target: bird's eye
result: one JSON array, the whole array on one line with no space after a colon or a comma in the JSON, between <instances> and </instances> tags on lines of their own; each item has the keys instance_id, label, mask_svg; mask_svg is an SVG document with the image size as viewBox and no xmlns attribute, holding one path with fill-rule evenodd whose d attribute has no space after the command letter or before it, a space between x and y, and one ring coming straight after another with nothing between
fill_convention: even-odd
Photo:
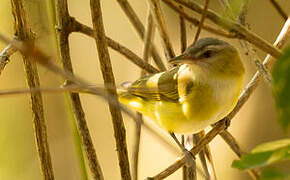
<instances>
[{"instance_id":1,"label":"bird's eye","mask_svg":"<svg viewBox=\"0 0 290 180\"><path fill-rule=\"evenodd\" d=\"M212 50L208 50L206 51L202 54L201 55L202 58L209 58L213 55L213 51Z\"/></svg>"}]
</instances>

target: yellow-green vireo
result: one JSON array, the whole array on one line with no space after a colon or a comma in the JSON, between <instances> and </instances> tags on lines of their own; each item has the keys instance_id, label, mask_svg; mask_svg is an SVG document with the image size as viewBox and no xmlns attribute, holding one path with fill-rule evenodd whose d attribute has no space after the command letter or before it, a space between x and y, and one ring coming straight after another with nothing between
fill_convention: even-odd
<instances>
[{"instance_id":1,"label":"yellow-green vireo","mask_svg":"<svg viewBox=\"0 0 290 180\"><path fill-rule=\"evenodd\" d=\"M189 46L184 53L177 57L169 60L170 63L179 65L163 72L149 75L141 78L130 84L125 88L119 90L119 101L135 110L152 119L161 127L167 131L185 134L198 132L210 125L225 117L235 106L242 88L242 81L244 76L245 70L237 50L232 46L226 42L213 38L203 38Z\"/></svg>"}]
</instances>

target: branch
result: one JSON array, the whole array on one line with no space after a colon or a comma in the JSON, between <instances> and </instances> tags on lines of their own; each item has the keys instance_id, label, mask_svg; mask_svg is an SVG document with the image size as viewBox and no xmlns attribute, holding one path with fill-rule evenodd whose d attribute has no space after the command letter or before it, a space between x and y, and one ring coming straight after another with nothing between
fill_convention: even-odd
<instances>
[{"instance_id":1,"label":"branch","mask_svg":"<svg viewBox=\"0 0 290 180\"><path fill-rule=\"evenodd\" d=\"M276 0L270 0L270 1L273 6L284 20L286 21L288 19L288 15L286 13L278 3Z\"/></svg>"},{"instance_id":2,"label":"branch","mask_svg":"<svg viewBox=\"0 0 290 180\"><path fill-rule=\"evenodd\" d=\"M277 58L281 55L281 51L279 50L275 47L271 45L271 44L252 32L248 31L245 27L239 24L224 18L217 14L211 10L208 9L206 15L207 18L219 26L229 31L230 32L235 34L237 38L246 40L274 57ZM194 1L178 0L173 0L176 2L200 14L204 13L203 12L203 8ZM170 2L170 0L162 0L165 2Z\"/></svg>"},{"instance_id":3,"label":"branch","mask_svg":"<svg viewBox=\"0 0 290 180\"><path fill-rule=\"evenodd\" d=\"M175 54L171 43L170 40L163 15L161 9L159 0L148 0L148 1L150 5L151 12L154 18L155 23L159 32L160 36L162 40L165 51L166 52L165 55L167 59L171 59L171 58L175 57Z\"/></svg>"},{"instance_id":4,"label":"branch","mask_svg":"<svg viewBox=\"0 0 290 180\"><path fill-rule=\"evenodd\" d=\"M176 12L186 19L195 26L199 26L200 23L198 19L190 16L184 12L185 11L180 8L181 6L182 8L181 4L180 6L175 5L175 3L174 3L169 0L163 0L165 4L166 4L170 7ZM237 36L235 34L226 32L222 30L216 29L208 25L203 24L202 27L205 30L214 34L228 38L237 38Z\"/></svg>"},{"instance_id":5,"label":"branch","mask_svg":"<svg viewBox=\"0 0 290 180\"><path fill-rule=\"evenodd\" d=\"M73 112L76 120L78 133L81 139L82 144L88 160L88 164L91 172L95 180L96 179L100 179L100 180L104 179L100 164L97 157L96 153L91 136L89 130L86 120L85 114L82 106L80 98L78 93L70 93L70 100L72 104ZM70 56L69 43L69 36L72 31L72 25L68 10L67 0L57 0L55 9L56 11L56 20L59 28L58 31L58 40L60 57L64 70L69 72L73 75L73 69Z\"/></svg>"},{"instance_id":6,"label":"branch","mask_svg":"<svg viewBox=\"0 0 290 180\"><path fill-rule=\"evenodd\" d=\"M95 39L97 47L101 69L104 81L105 89L106 87L108 93L111 97L117 101L117 94L116 89L108 88L108 85L115 87L115 81L112 69L111 62L109 55L106 38L103 24L102 13L101 9L100 0L90 0L90 4L91 10L92 21L95 33ZM109 107L111 114L112 118L117 149L121 174L122 179L129 180L131 179L130 168L127 147L126 138L126 134L122 116L120 108L109 102Z\"/></svg>"},{"instance_id":7,"label":"branch","mask_svg":"<svg viewBox=\"0 0 290 180\"><path fill-rule=\"evenodd\" d=\"M233 111L222 120L217 123L216 124L214 128L208 133L207 133L205 137L200 140L195 147L191 149L191 152L195 155L202 149L204 145L208 144L212 139L226 128L225 121L230 120L232 119L245 103L261 81L262 75L258 72L256 72L252 79L241 94L239 98L239 100ZM281 49L288 39L289 39L290 35L290 19L289 17L284 26L274 44L277 48ZM185 164L186 159L183 157L171 165L166 169L157 175L156 174L156 179L161 179L167 177L173 173ZM273 63L274 59L269 55L268 54L263 63L268 69Z\"/></svg>"},{"instance_id":8,"label":"branch","mask_svg":"<svg viewBox=\"0 0 290 180\"><path fill-rule=\"evenodd\" d=\"M9 62L9 60L10 56L16 52L16 49L14 48L13 47L10 43L9 45L5 47L2 51L1 53L0 51L0 76L2 72L6 66Z\"/></svg>"},{"instance_id":9,"label":"branch","mask_svg":"<svg viewBox=\"0 0 290 180\"><path fill-rule=\"evenodd\" d=\"M51 158L48 141L46 124L45 122L43 105L42 96L40 92L31 94L31 107L34 115L33 120L34 131L38 154L40 161L41 168L43 177L46 180L54 180L54 175L51 160ZM12 13L14 18L15 30L15 35L20 41L29 42L32 49L34 45L34 38L29 25L28 21L28 17L24 7L23 0L11 0L12 8ZM23 59L26 75L27 81L29 88L39 87L40 84L36 63L30 59L33 57L27 57L23 55ZM12 47L12 52L16 50Z\"/></svg>"},{"instance_id":10,"label":"branch","mask_svg":"<svg viewBox=\"0 0 290 180\"><path fill-rule=\"evenodd\" d=\"M239 145L234 137L226 130L223 131L219 133L221 134L219 134L223 139L230 147L236 155L240 158L241 158L243 154L244 154L246 153L242 151ZM259 178L259 174L256 170L252 169L250 170L248 170L249 175L254 179L258 179Z\"/></svg>"},{"instance_id":11,"label":"branch","mask_svg":"<svg viewBox=\"0 0 290 180\"><path fill-rule=\"evenodd\" d=\"M205 0L204 10L203 11L201 19L199 23L199 25L196 33L194 38L194 42L195 42L197 41L199 36L201 32L202 27L206 17L206 12L208 8L209 4L209 1L211 0Z\"/></svg>"},{"instance_id":12,"label":"branch","mask_svg":"<svg viewBox=\"0 0 290 180\"><path fill-rule=\"evenodd\" d=\"M144 41L145 29L142 23L133 9L127 0L115 0L117 1L124 12L129 19L136 31L139 36ZM166 70L166 68L160 57L156 48L154 44L152 44L151 53L152 56L155 63L161 72Z\"/></svg>"},{"instance_id":13,"label":"branch","mask_svg":"<svg viewBox=\"0 0 290 180\"><path fill-rule=\"evenodd\" d=\"M150 64L146 62L130 50L124 46L119 43L108 37L106 37L107 42L108 46L123 55L129 60L142 69L148 72L149 73L156 73L160 71ZM71 20L72 24L72 31L75 32L80 32L90 37L93 37L94 39L93 29L83 24L82 24L73 18Z\"/></svg>"}]
</instances>

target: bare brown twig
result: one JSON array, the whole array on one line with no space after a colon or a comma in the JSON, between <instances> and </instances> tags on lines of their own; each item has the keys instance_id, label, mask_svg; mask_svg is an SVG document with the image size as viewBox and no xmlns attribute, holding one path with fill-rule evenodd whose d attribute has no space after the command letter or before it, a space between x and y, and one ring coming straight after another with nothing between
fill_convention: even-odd
<instances>
[{"instance_id":1,"label":"bare brown twig","mask_svg":"<svg viewBox=\"0 0 290 180\"><path fill-rule=\"evenodd\" d=\"M47 130L44 115L42 96L40 92L36 92L31 94L31 107L34 115L33 120L34 131L37 148L38 155L40 160L41 170L44 180L54 180L54 175L51 161L51 157L48 143ZM28 20L27 14L25 9L23 0L11 0L12 8L12 12L14 19L15 27L14 25L15 31L15 35L20 41L29 42L32 49L34 45L34 37L29 25ZM39 87L40 84L39 79L36 63L30 59L33 57L28 57L23 54L23 59L26 75L28 86L31 88ZM11 52L15 51L14 47L10 47L14 50Z\"/></svg>"},{"instance_id":2,"label":"bare brown twig","mask_svg":"<svg viewBox=\"0 0 290 180\"><path fill-rule=\"evenodd\" d=\"M208 8L210 0L205 0L205 3L201 19L199 23L199 25L194 38L194 42L196 42L198 39L201 32L202 27L206 17L206 11Z\"/></svg>"},{"instance_id":3,"label":"bare brown twig","mask_svg":"<svg viewBox=\"0 0 290 180\"><path fill-rule=\"evenodd\" d=\"M150 5L151 12L154 18L154 21L156 25L163 43L164 48L166 53L165 54L166 58L169 59L170 59L176 56L175 55L168 33L165 23L163 15L161 9L159 0L148 0L148 1Z\"/></svg>"},{"instance_id":4,"label":"bare brown twig","mask_svg":"<svg viewBox=\"0 0 290 180\"><path fill-rule=\"evenodd\" d=\"M142 114L137 112L138 120L140 121L135 122L135 138L133 150L133 161L132 165L133 169L132 175L134 180L136 180L138 179L139 155L140 144L141 134L141 126L143 123L143 118ZM145 33L143 49L143 60L148 63L149 59L150 52L151 46L152 41L154 37L154 28L153 19L150 10L148 10L147 21L147 23ZM147 73L143 70L141 70L140 76L143 76Z\"/></svg>"},{"instance_id":5,"label":"bare brown twig","mask_svg":"<svg viewBox=\"0 0 290 180\"><path fill-rule=\"evenodd\" d=\"M225 121L230 120L232 119L245 103L261 81L262 75L258 72L256 72L252 79L241 94L238 102L233 111L225 118L217 123L216 124L214 128L208 133L207 132L206 136L199 141L196 146L191 149L191 151L194 155L200 151L203 147L204 145L209 143L212 139L226 128ZM286 42L290 36L290 19L289 17L285 24L278 37L274 44L277 48L281 49ZM163 171L154 177L156 179L161 179L167 177L174 172L184 165L186 160L185 158L181 158L167 168ZM269 55L268 54L263 63L268 69L273 63L274 59Z\"/></svg>"},{"instance_id":6,"label":"bare brown twig","mask_svg":"<svg viewBox=\"0 0 290 180\"><path fill-rule=\"evenodd\" d=\"M104 81L105 88L106 88L108 93L112 98L117 100L117 94L116 89L111 89L113 88L108 89L107 86L115 86L115 81L113 73L110 59L107 44L103 23L101 6L100 4L100 0L90 0L90 4L91 10L92 21L95 33L95 39L99 56L99 60ZM130 168L128 154L126 139L126 133L120 108L109 102L109 107L113 123L115 139L116 141L117 150L119 161L119 166L121 171L121 175L122 179L126 180L130 180L131 178Z\"/></svg>"},{"instance_id":7,"label":"bare brown twig","mask_svg":"<svg viewBox=\"0 0 290 180\"><path fill-rule=\"evenodd\" d=\"M144 40L145 30L145 29L142 23L133 9L127 0L116 0L119 4L122 9L129 19L132 24L136 30L137 33L142 40ZM161 72L166 70L166 67L162 61L162 60L159 55L154 44L152 44L151 53L152 56L155 63Z\"/></svg>"},{"instance_id":8,"label":"bare brown twig","mask_svg":"<svg viewBox=\"0 0 290 180\"><path fill-rule=\"evenodd\" d=\"M243 26L239 24L221 17L220 15L209 9L208 8L206 15L206 17L214 23L223 28L236 35L236 38L243 39L251 43L259 48L264 51L268 53L274 57L277 58L281 55L281 51L279 50L268 42L263 39L254 33L249 31ZM173 0L176 2L200 14L204 13L203 12L203 8L194 1L178 0ZM170 0L162 0L165 2L170 2Z\"/></svg>"},{"instance_id":9,"label":"bare brown twig","mask_svg":"<svg viewBox=\"0 0 290 180\"><path fill-rule=\"evenodd\" d=\"M103 175L96 153L86 120L84 112L79 95L78 93L70 93L70 98L77 125L78 133L81 139L82 144L87 157L89 166L94 179L100 179L100 180L104 179ZM57 0L55 9L56 9L56 19L58 26L58 41L59 45L60 57L62 64L65 70L73 74L73 69L70 56L69 45L69 39L68 41L69 36L72 31L72 23L68 10L68 5L66 0Z\"/></svg>"},{"instance_id":10,"label":"bare brown twig","mask_svg":"<svg viewBox=\"0 0 290 180\"><path fill-rule=\"evenodd\" d=\"M198 19L195 18L190 16L186 13L185 14L184 10L180 9L180 6L182 5L178 6L170 0L163 0L165 4L166 4L183 17L195 26L198 26L200 24ZM203 29L207 31L215 34L221 36L228 38L237 38L237 36L235 34L226 32L222 30L218 29L216 29L208 25L203 24L202 27Z\"/></svg>"},{"instance_id":11,"label":"bare brown twig","mask_svg":"<svg viewBox=\"0 0 290 180\"><path fill-rule=\"evenodd\" d=\"M270 0L271 3L280 15L285 21L288 19L288 16L282 8L278 3L276 0Z\"/></svg>"},{"instance_id":12,"label":"bare brown twig","mask_svg":"<svg viewBox=\"0 0 290 180\"><path fill-rule=\"evenodd\" d=\"M117 51L123 55L129 60L141 68L145 70L149 73L156 73L160 71L142 59L130 50L124 46L119 43L108 37L106 37L108 46L113 49ZM93 33L93 29L77 21L76 19L72 18L71 20L73 25L72 26L72 31L75 32L80 32L88 36L93 37L94 37Z\"/></svg>"},{"instance_id":13,"label":"bare brown twig","mask_svg":"<svg viewBox=\"0 0 290 180\"><path fill-rule=\"evenodd\" d=\"M10 56L16 52L16 50L17 49L13 48L13 46L9 44L9 45L4 48L0 53L0 75L8 63L9 61Z\"/></svg>"}]
</instances>

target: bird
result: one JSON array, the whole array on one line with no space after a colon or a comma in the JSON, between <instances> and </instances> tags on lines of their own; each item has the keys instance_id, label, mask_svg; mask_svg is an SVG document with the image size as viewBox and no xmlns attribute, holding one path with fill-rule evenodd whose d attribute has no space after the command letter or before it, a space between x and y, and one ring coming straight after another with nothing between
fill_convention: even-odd
<instances>
[{"instance_id":1,"label":"bird","mask_svg":"<svg viewBox=\"0 0 290 180\"><path fill-rule=\"evenodd\" d=\"M200 131L222 119L231 112L237 103L239 95L242 89L242 84L245 72L245 69L239 54L236 48L225 41L214 38L209 37L202 38L192 44L180 55L169 60L169 64L175 65L166 71L154 74L147 75L131 83L127 82L118 91L118 98L121 103L152 119L157 125L170 133L189 134L196 133Z\"/></svg>"}]
</instances>

